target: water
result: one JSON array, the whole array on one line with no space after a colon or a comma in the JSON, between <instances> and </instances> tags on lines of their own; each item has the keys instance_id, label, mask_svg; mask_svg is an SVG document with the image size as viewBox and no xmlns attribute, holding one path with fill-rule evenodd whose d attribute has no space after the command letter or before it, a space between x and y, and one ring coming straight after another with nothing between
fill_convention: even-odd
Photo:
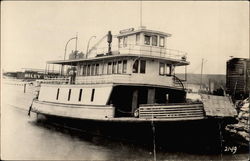
<instances>
[{"instance_id":1,"label":"water","mask_svg":"<svg viewBox=\"0 0 250 161\"><path fill-rule=\"evenodd\" d=\"M163 149L154 149L154 147L128 143L130 142L115 140L111 138L106 138L87 135L79 130L65 129L54 125L41 123L37 122L35 116L27 117L27 110L31 102L31 97L33 93L32 89L28 87L25 95L23 92L23 86L5 85L2 90L2 98L3 102L2 106L1 135L1 147L2 159L35 160L51 160L55 159L60 160L119 160L248 160L248 154L245 152L238 152L234 155L229 153L215 154L210 154L188 153L180 150L170 151Z\"/></svg>"}]
</instances>

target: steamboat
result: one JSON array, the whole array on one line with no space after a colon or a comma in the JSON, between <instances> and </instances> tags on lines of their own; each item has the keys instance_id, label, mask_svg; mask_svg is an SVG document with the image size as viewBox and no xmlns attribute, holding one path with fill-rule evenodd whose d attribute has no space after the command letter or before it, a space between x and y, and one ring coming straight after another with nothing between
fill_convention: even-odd
<instances>
[{"instance_id":1,"label":"steamboat","mask_svg":"<svg viewBox=\"0 0 250 161\"><path fill-rule=\"evenodd\" d=\"M173 141L172 138L179 135L179 141L186 136L192 136L191 143L195 140L199 139L209 142L208 138L219 134L218 129L222 129L226 124L235 123L235 117L237 113L231 101L227 97L199 94L200 100L196 100L188 99L188 94L183 81L175 75L175 69L179 67L189 65L185 52L169 49L167 47L167 39L171 34L139 27L138 29L131 28L122 31L113 37L110 31L105 36L105 40L107 37L107 48L98 49L96 44L84 55L78 57L75 50L75 59L48 61L47 64L53 64L60 65L63 72L67 68L66 76L62 78L47 80L43 81L37 96L33 101L29 111L38 115L42 115L49 119L66 124L77 125L83 127L89 131L94 128L100 134L100 128L103 133L108 135L115 134L119 136L124 135L131 138L135 136L141 138L157 136ZM116 47L112 46L112 37L117 38L118 44Z\"/></svg>"}]
</instances>

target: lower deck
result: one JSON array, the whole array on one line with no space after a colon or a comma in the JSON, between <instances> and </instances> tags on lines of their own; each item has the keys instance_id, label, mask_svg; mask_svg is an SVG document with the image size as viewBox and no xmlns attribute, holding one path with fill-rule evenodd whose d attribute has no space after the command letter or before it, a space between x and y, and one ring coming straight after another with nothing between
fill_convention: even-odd
<instances>
[{"instance_id":1,"label":"lower deck","mask_svg":"<svg viewBox=\"0 0 250 161\"><path fill-rule=\"evenodd\" d=\"M192 101L186 98L186 92L182 90L165 87L153 86L124 85L120 84L105 84L92 86L88 85L47 85L42 85L37 99L34 100L30 110L36 113L69 118L74 118L103 121L116 122L150 122L154 121L158 122L171 121L200 120L213 117L222 118L234 118L236 111L226 97L220 98L217 96L202 96L202 100L198 101Z\"/></svg>"},{"instance_id":2,"label":"lower deck","mask_svg":"<svg viewBox=\"0 0 250 161\"><path fill-rule=\"evenodd\" d=\"M47 115L60 117L71 118L86 120L91 120L109 122L129 122L133 123L148 122L155 122L176 121L187 121L198 120L202 120L206 119L206 118L203 112L202 115L186 117L177 117L169 116L168 117L167 112L162 112L165 116L164 118L160 117L160 119L157 114L151 114L151 117L140 116L140 112L138 117L113 117L115 110L114 112L114 107L110 106L105 106L107 107L101 106L91 107L85 106L63 105L46 102L40 102L36 100L33 103L31 111L39 114L43 114Z\"/></svg>"}]
</instances>

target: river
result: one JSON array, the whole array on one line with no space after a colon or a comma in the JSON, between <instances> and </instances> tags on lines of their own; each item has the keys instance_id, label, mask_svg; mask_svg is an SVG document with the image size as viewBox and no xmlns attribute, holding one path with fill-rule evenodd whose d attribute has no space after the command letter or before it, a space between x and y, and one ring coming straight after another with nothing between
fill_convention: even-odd
<instances>
[{"instance_id":1,"label":"river","mask_svg":"<svg viewBox=\"0 0 250 161\"><path fill-rule=\"evenodd\" d=\"M2 90L1 127L1 158L5 160L83 160L248 160L248 156L247 152L237 152L234 154L230 153L212 154L202 154L194 152L184 152L181 150L170 151L157 148L156 152L151 146L137 145L139 144L132 144L123 140L114 140L111 138L105 138L83 134L79 129L65 129L55 125L39 123L34 115L28 118L27 111L32 98L33 91L31 86L28 86L24 94L24 86L20 85L13 85L8 84L3 86Z\"/></svg>"}]
</instances>

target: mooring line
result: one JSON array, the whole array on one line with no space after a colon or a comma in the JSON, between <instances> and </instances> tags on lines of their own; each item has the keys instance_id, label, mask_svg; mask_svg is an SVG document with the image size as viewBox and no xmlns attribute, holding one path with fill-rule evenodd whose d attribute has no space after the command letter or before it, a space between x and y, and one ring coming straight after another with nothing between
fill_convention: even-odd
<instances>
[{"instance_id":1,"label":"mooring line","mask_svg":"<svg viewBox=\"0 0 250 161\"><path fill-rule=\"evenodd\" d=\"M221 123L219 120L219 126L220 140L220 152L221 160L223 161L223 157L222 152L223 154L222 150L223 146L222 148L222 142L223 138L221 130Z\"/></svg>"},{"instance_id":2,"label":"mooring line","mask_svg":"<svg viewBox=\"0 0 250 161\"><path fill-rule=\"evenodd\" d=\"M153 135L153 149L154 161L156 161L156 147L155 134L155 128L153 120L153 115L152 113L151 122L152 129Z\"/></svg>"}]
</instances>

